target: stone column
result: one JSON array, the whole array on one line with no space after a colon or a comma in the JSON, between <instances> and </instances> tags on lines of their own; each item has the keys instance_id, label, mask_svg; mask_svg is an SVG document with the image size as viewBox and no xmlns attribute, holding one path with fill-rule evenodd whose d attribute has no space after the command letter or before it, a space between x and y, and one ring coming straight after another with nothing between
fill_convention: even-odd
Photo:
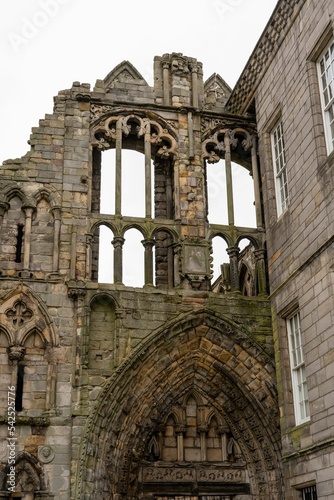
<instances>
[{"instance_id":1,"label":"stone column","mask_svg":"<svg viewBox=\"0 0 334 500\"><path fill-rule=\"evenodd\" d=\"M145 276L145 287L146 285L150 286L153 286L154 277L153 274L153 251L152 251L155 244L155 241L152 239L141 240L145 250L144 254Z\"/></svg>"},{"instance_id":2,"label":"stone column","mask_svg":"<svg viewBox=\"0 0 334 500\"><path fill-rule=\"evenodd\" d=\"M223 462L227 462L228 461L227 444L227 436L228 428L227 430L224 426L220 426L222 427L219 427L218 432L220 434L221 438L221 444L222 456L222 460Z\"/></svg>"},{"instance_id":3,"label":"stone column","mask_svg":"<svg viewBox=\"0 0 334 500\"><path fill-rule=\"evenodd\" d=\"M86 269L85 271L86 279L91 279L92 267L92 242L94 237L92 233L87 233L86 236Z\"/></svg>"},{"instance_id":4,"label":"stone column","mask_svg":"<svg viewBox=\"0 0 334 500\"><path fill-rule=\"evenodd\" d=\"M188 147L188 154L190 159L193 158L194 158L194 134L193 117L192 112L189 111L188 114L188 138L189 142Z\"/></svg>"},{"instance_id":5,"label":"stone column","mask_svg":"<svg viewBox=\"0 0 334 500\"><path fill-rule=\"evenodd\" d=\"M227 252L229 256L230 260L230 271L231 287L231 291L234 292L240 292L239 281L238 260L239 252L239 248L235 246L232 246L227 248Z\"/></svg>"},{"instance_id":6,"label":"stone column","mask_svg":"<svg viewBox=\"0 0 334 500\"><path fill-rule=\"evenodd\" d=\"M147 123L145 129L144 143L145 157L145 218L152 218L152 211L151 200L152 196L151 173L151 158L150 125L151 124Z\"/></svg>"},{"instance_id":7,"label":"stone column","mask_svg":"<svg viewBox=\"0 0 334 500\"><path fill-rule=\"evenodd\" d=\"M192 74L192 104L194 108L198 108L199 104L198 87L198 65L196 64L191 64L190 66Z\"/></svg>"},{"instance_id":8,"label":"stone column","mask_svg":"<svg viewBox=\"0 0 334 500\"><path fill-rule=\"evenodd\" d=\"M75 303L75 315L76 327L75 350L75 356L73 386L77 388L76 401L75 400L76 405L80 405L80 381L82 370L83 365L82 361L83 341L84 326L85 310L84 304L86 292L85 288L73 288L68 291L68 295Z\"/></svg>"},{"instance_id":9,"label":"stone column","mask_svg":"<svg viewBox=\"0 0 334 500\"><path fill-rule=\"evenodd\" d=\"M71 242L71 250L70 271L70 278L74 280L76 276L76 260L77 240L77 229L75 225L72 225Z\"/></svg>"},{"instance_id":10,"label":"stone column","mask_svg":"<svg viewBox=\"0 0 334 500\"><path fill-rule=\"evenodd\" d=\"M167 160L165 165L166 177L166 214L168 219L173 219L173 192L172 183L171 170L169 160Z\"/></svg>"},{"instance_id":11,"label":"stone column","mask_svg":"<svg viewBox=\"0 0 334 500\"><path fill-rule=\"evenodd\" d=\"M17 377L18 363L24 358L25 352L25 348L17 345L12 345L7 348L8 356L8 357L12 364L13 368L11 376L11 386L14 386L17 390Z\"/></svg>"},{"instance_id":12,"label":"stone column","mask_svg":"<svg viewBox=\"0 0 334 500\"><path fill-rule=\"evenodd\" d=\"M165 61L162 62L163 74L163 97L164 105L170 105L169 94L169 62Z\"/></svg>"},{"instance_id":13,"label":"stone column","mask_svg":"<svg viewBox=\"0 0 334 500\"><path fill-rule=\"evenodd\" d=\"M200 449L201 461L206 461L207 459L206 439L207 431L207 427L205 426L200 426L198 429L200 436Z\"/></svg>"},{"instance_id":14,"label":"stone column","mask_svg":"<svg viewBox=\"0 0 334 500\"><path fill-rule=\"evenodd\" d=\"M47 380L46 403L46 410L54 410L56 405L56 392L57 370L57 352L54 348L50 348L47 352L48 367L47 372Z\"/></svg>"},{"instance_id":15,"label":"stone column","mask_svg":"<svg viewBox=\"0 0 334 500\"><path fill-rule=\"evenodd\" d=\"M252 164L252 171L254 187L255 206L256 210L256 218L257 228L263 228L262 212L261 207L260 184L257 156L256 138L254 135L252 138L251 156Z\"/></svg>"},{"instance_id":16,"label":"stone column","mask_svg":"<svg viewBox=\"0 0 334 500\"><path fill-rule=\"evenodd\" d=\"M265 250L263 249L259 249L254 251L254 253L256 260L256 270L257 282L258 294L261 296L266 296L267 294L266 279L265 256Z\"/></svg>"},{"instance_id":17,"label":"stone column","mask_svg":"<svg viewBox=\"0 0 334 500\"><path fill-rule=\"evenodd\" d=\"M34 207L30 205L28 206L24 206L23 208L25 212L25 218L24 241L24 250L23 267L23 271L29 271L30 261L31 234L32 222L32 216L34 208Z\"/></svg>"},{"instance_id":18,"label":"stone column","mask_svg":"<svg viewBox=\"0 0 334 500\"><path fill-rule=\"evenodd\" d=\"M234 213L233 190L232 177L231 162L230 139L230 131L227 131L224 136L225 156L226 183L227 194L228 216L228 221L229 225L234 225Z\"/></svg>"},{"instance_id":19,"label":"stone column","mask_svg":"<svg viewBox=\"0 0 334 500\"><path fill-rule=\"evenodd\" d=\"M186 430L185 426L179 425L177 425L175 431L176 431L177 439L177 461L184 461L184 445L183 436L186 431Z\"/></svg>"},{"instance_id":20,"label":"stone column","mask_svg":"<svg viewBox=\"0 0 334 500\"><path fill-rule=\"evenodd\" d=\"M180 264L181 244L177 243L173 244L174 258L174 285L175 287L179 286L181 282L180 277Z\"/></svg>"},{"instance_id":21,"label":"stone column","mask_svg":"<svg viewBox=\"0 0 334 500\"><path fill-rule=\"evenodd\" d=\"M115 215L121 215L121 202L122 196L121 192L122 184L122 131L123 119L119 118L116 124L116 137L115 160Z\"/></svg>"},{"instance_id":22,"label":"stone column","mask_svg":"<svg viewBox=\"0 0 334 500\"><path fill-rule=\"evenodd\" d=\"M179 173L180 168L179 166L179 162L177 159L174 163L173 181L174 187L174 209L175 215L174 213L175 220L179 220L181 219L180 198Z\"/></svg>"},{"instance_id":23,"label":"stone column","mask_svg":"<svg viewBox=\"0 0 334 500\"><path fill-rule=\"evenodd\" d=\"M122 250L125 239L119 236L114 238L112 241L112 245L114 246L114 283L117 283L122 284L122 267L123 269L122 260L123 254Z\"/></svg>"},{"instance_id":24,"label":"stone column","mask_svg":"<svg viewBox=\"0 0 334 500\"><path fill-rule=\"evenodd\" d=\"M58 272L59 262L59 252L60 230L61 221L60 216L60 208L58 207L53 207L52 211L54 218L54 227L53 248L53 256L52 269L52 273L56 273Z\"/></svg>"},{"instance_id":25,"label":"stone column","mask_svg":"<svg viewBox=\"0 0 334 500\"><path fill-rule=\"evenodd\" d=\"M174 252L172 244L172 239L170 235L168 237L167 259L167 280L168 288L173 288L174 284Z\"/></svg>"}]
</instances>

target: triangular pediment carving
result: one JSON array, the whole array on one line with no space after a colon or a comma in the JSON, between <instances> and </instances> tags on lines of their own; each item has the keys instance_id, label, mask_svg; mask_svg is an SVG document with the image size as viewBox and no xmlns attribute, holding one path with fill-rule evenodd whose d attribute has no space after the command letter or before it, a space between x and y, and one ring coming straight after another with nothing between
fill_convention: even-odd
<instances>
[{"instance_id":1,"label":"triangular pediment carving","mask_svg":"<svg viewBox=\"0 0 334 500\"><path fill-rule=\"evenodd\" d=\"M101 87L101 82L105 90L109 89L114 87L116 83L125 83L123 82L134 83L140 85L148 85L144 78L134 66L128 61L123 61L112 70L108 74L103 81L98 81L96 86Z\"/></svg>"},{"instance_id":2,"label":"triangular pediment carving","mask_svg":"<svg viewBox=\"0 0 334 500\"><path fill-rule=\"evenodd\" d=\"M215 104L216 102L225 103L231 94L232 90L222 77L219 74L215 73L208 78L204 84L204 88L205 102L207 108Z\"/></svg>"}]
</instances>

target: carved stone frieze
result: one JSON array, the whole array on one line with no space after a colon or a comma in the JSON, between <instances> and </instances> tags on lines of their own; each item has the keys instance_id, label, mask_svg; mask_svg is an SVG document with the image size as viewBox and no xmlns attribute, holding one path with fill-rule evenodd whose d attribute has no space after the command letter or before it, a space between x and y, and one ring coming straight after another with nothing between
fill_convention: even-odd
<instances>
[{"instance_id":1,"label":"carved stone frieze","mask_svg":"<svg viewBox=\"0 0 334 500\"><path fill-rule=\"evenodd\" d=\"M101 116L111 112L112 110L113 112L114 107L110 105L102 105L92 104L90 109L91 117L91 122L93 122L99 119Z\"/></svg>"},{"instance_id":2,"label":"carved stone frieze","mask_svg":"<svg viewBox=\"0 0 334 500\"><path fill-rule=\"evenodd\" d=\"M246 475L245 470L226 468L207 468L203 467L199 468L187 467L143 467L141 471L141 480L144 482L160 483L161 482L205 482L209 483L232 482L246 482Z\"/></svg>"}]
</instances>

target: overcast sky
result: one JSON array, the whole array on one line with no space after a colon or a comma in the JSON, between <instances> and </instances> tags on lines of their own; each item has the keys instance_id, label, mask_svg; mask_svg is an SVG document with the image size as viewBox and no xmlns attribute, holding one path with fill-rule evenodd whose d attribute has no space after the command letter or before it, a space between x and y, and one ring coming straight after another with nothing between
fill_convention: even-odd
<instances>
[{"instance_id":1,"label":"overcast sky","mask_svg":"<svg viewBox=\"0 0 334 500\"><path fill-rule=\"evenodd\" d=\"M96 79L102 79L117 65L124 60L129 60L145 78L149 85L153 84L153 57L166 53L179 52L203 62L204 81L214 73L219 73L230 86L234 86L274 9L278 0L169 0L165 2L150 0L13 0L2 0L0 4L1 62L2 77L0 83L2 102L2 115L0 123L0 161L23 156L30 149L27 143L32 127L38 126L39 119L53 111L53 97L60 90L70 88L74 80L94 86ZM225 197L223 171L211 165L208 174L213 180L209 189L211 209ZM253 226L254 213L243 206L242 214L247 220L235 220L238 225ZM240 177L244 173L240 170L235 172L239 177L235 190L248 191ZM208 219L212 222L225 223L221 215L226 209L225 205L219 210L219 220ZM252 191L251 180L248 175L250 198L252 204ZM215 264L215 276L219 271L220 261ZM129 280L136 271L129 270ZM107 234L107 243L110 249L110 238ZM141 237L137 237L139 247Z\"/></svg>"},{"instance_id":2,"label":"overcast sky","mask_svg":"<svg viewBox=\"0 0 334 500\"><path fill-rule=\"evenodd\" d=\"M96 79L103 79L120 61L129 60L149 83L153 83L153 57L165 53L180 52L187 56L194 57L203 63L205 80L215 72L220 74L231 87L235 84L270 16L278 0L169 0L165 2L150 0L93 0L1 0L0 7L1 46L1 81L2 112L0 142L0 161L21 156L27 151L31 127L36 126L45 113L52 113L53 97L60 90L71 87L73 81L87 82L94 86Z\"/></svg>"}]
</instances>

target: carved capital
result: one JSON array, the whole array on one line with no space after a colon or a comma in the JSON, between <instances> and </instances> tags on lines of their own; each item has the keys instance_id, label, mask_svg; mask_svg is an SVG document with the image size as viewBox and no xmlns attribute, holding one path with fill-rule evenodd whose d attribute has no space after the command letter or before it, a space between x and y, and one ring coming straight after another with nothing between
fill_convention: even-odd
<instances>
[{"instance_id":1,"label":"carved capital","mask_svg":"<svg viewBox=\"0 0 334 500\"><path fill-rule=\"evenodd\" d=\"M125 241L126 240L122 237L119 236L115 237L114 238L112 241L112 245L114 246L115 250L118 249L122 248Z\"/></svg>"},{"instance_id":2,"label":"carved capital","mask_svg":"<svg viewBox=\"0 0 334 500\"><path fill-rule=\"evenodd\" d=\"M226 250L230 258L237 257L239 256L240 248L236 246L230 246L232 247L228 247Z\"/></svg>"},{"instance_id":3,"label":"carved capital","mask_svg":"<svg viewBox=\"0 0 334 500\"><path fill-rule=\"evenodd\" d=\"M155 240L153 239L145 239L140 242L143 244L144 248L149 250L153 248L155 244Z\"/></svg>"},{"instance_id":4,"label":"carved capital","mask_svg":"<svg viewBox=\"0 0 334 500\"><path fill-rule=\"evenodd\" d=\"M21 361L23 358L25 354L25 350L26 351L24 347L16 345L12 345L14 346L10 346L7 348L8 356L11 361Z\"/></svg>"}]
</instances>

